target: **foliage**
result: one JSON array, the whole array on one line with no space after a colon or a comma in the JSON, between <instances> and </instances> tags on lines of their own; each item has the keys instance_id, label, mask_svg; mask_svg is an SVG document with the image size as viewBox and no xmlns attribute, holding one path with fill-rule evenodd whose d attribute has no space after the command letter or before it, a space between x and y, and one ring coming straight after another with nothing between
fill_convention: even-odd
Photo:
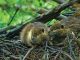
<instances>
[{"instance_id":1,"label":"foliage","mask_svg":"<svg viewBox=\"0 0 80 60\"><path fill-rule=\"evenodd\" d=\"M58 5L59 4L53 1L49 1L37 0L0 0L0 27L5 27L9 22L13 16L16 10L16 7L19 6L20 8L18 12L11 23L11 25L15 25L20 23L23 22L31 20L35 17L39 15L40 14L36 13L37 11L43 8L47 10L51 9Z\"/></svg>"}]
</instances>

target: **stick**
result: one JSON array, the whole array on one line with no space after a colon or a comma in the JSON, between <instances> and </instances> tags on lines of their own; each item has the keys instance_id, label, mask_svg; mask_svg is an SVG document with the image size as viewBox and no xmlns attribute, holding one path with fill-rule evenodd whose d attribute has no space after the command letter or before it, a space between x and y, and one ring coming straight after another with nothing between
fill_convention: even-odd
<instances>
[{"instance_id":1,"label":"stick","mask_svg":"<svg viewBox=\"0 0 80 60\"><path fill-rule=\"evenodd\" d=\"M32 47L32 49L31 47L23 58L22 60L26 60L25 59L35 47Z\"/></svg>"}]
</instances>

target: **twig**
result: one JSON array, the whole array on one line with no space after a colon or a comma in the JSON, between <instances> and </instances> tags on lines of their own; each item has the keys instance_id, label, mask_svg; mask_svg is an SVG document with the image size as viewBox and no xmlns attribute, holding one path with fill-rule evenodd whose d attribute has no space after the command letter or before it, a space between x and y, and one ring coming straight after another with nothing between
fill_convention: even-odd
<instances>
[{"instance_id":1,"label":"twig","mask_svg":"<svg viewBox=\"0 0 80 60\"><path fill-rule=\"evenodd\" d=\"M32 49L31 47L23 58L22 60L25 60L26 58L35 47L32 47Z\"/></svg>"},{"instance_id":2,"label":"twig","mask_svg":"<svg viewBox=\"0 0 80 60\"><path fill-rule=\"evenodd\" d=\"M68 57L72 60L74 60L69 54L63 51L60 52Z\"/></svg>"},{"instance_id":3,"label":"twig","mask_svg":"<svg viewBox=\"0 0 80 60\"><path fill-rule=\"evenodd\" d=\"M16 15L19 10L19 8L17 8L11 19L7 25L8 26L9 26Z\"/></svg>"},{"instance_id":4,"label":"twig","mask_svg":"<svg viewBox=\"0 0 80 60\"><path fill-rule=\"evenodd\" d=\"M46 41L45 53L46 54L45 59L45 60L49 60L49 52L47 48L48 46L48 41Z\"/></svg>"},{"instance_id":5,"label":"twig","mask_svg":"<svg viewBox=\"0 0 80 60\"><path fill-rule=\"evenodd\" d=\"M54 60L58 60L57 59L60 54L60 52L58 52L54 58Z\"/></svg>"},{"instance_id":6,"label":"twig","mask_svg":"<svg viewBox=\"0 0 80 60\"><path fill-rule=\"evenodd\" d=\"M74 36L73 32L70 32L72 33L67 35L67 39L69 46L69 50L70 54L74 59L72 60L76 60L76 56L75 55L72 47L72 43L75 37ZM70 37L70 35L71 35L71 36ZM70 38L71 37L73 38Z\"/></svg>"},{"instance_id":7,"label":"twig","mask_svg":"<svg viewBox=\"0 0 80 60\"><path fill-rule=\"evenodd\" d=\"M53 8L52 10L40 17L36 17L33 21L32 19L32 22L37 21L39 21L45 23L52 19L56 18L60 15L61 11L62 11L68 7L74 4L76 1L72 1L65 3L58 5L60 6L55 7L55 9Z\"/></svg>"}]
</instances>

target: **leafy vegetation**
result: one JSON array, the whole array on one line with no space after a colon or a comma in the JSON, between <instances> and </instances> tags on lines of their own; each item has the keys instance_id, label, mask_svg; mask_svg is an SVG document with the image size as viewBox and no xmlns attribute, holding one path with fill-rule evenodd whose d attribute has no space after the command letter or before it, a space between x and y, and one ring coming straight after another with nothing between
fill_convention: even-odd
<instances>
[{"instance_id":1,"label":"leafy vegetation","mask_svg":"<svg viewBox=\"0 0 80 60\"><path fill-rule=\"evenodd\" d=\"M8 24L15 12L17 7L19 7L20 8L18 12L11 23L11 25L21 24L19 23L23 22L28 21L39 15L37 12L38 11L41 9L44 9L49 10L53 8L59 4L53 1L49 1L39 0L0 0L0 28L3 27L4 27Z\"/></svg>"}]
</instances>

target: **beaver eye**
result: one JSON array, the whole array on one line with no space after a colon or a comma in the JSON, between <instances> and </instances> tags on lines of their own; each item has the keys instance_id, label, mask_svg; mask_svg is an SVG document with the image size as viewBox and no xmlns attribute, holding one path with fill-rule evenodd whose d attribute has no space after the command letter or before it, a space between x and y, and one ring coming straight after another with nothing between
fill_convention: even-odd
<instances>
[{"instance_id":1,"label":"beaver eye","mask_svg":"<svg viewBox=\"0 0 80 60\"><path fill-rule=\"evenodd\" d=\"M61 28L64 28L64 25L61 25Z\"/></svg>"},{"instance_id":2,"label":"beaver eye","mask_svg":"<svg viewBox=\"0 0 80 60\"><path fill-rule=\"evenodd\" d=\"M41 29L42 32L44 32L44 29Z\"/></svg>"}]
</instances>

